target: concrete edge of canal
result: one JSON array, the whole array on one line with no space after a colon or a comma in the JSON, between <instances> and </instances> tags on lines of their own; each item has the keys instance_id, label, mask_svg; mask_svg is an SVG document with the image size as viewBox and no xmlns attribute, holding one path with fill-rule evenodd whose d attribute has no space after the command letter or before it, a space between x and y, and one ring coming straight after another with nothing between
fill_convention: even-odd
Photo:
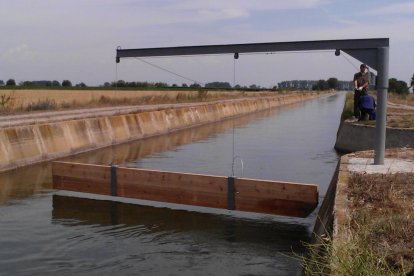
<instances>
[{"instance_id":1,"label":"concrete edge of canal","mask_svg":"<svg viewBox=\"0 0 414 276\"><path fill-rule=\"evenodd\" d=\"M351 152L369 150L374 149L375 137L375 126L364 125L349 121L345 121L340 124L337 135L337 140L335 144L335 149L341 152L347 153ZM386 148L410 147L414 149L414 129L395 128L387 127L386 132Z\"/></svg>"},{"instance_id":2,"label":"concrete edge of canal","mask_svg":"<svg viewBox=\"0 0 414 276\"><path fill-rule=\"evenodd\" d=\"M238 99L230 101L208 103L171 107L165 109L123 114L96 116L67 120L57 121L51 118L50 122L43 122L39 124L20 125L2 128L0 132L0 172L14 169L20 167L68 156L109 146L143 138L164 134L183 129L220 121L233 117L244 115L280 106L287 105L327 95L333 92L312 93L294 94L273 97Z\"/></svg>"}]
</instances>

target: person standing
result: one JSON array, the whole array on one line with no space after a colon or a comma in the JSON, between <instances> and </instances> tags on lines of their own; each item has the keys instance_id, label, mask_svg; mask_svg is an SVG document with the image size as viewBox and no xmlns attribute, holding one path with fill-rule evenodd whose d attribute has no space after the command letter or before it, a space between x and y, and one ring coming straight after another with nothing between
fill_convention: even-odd
<instances>
[{"instance_id":1,"label":"person standing","mask_svg":"<svg viewBox=\"0 0 414 276\"><path fill-rule=\"evenodd\" d=\"M354 117L359 120L361 117L361 112L359 106L359 100L363 93L367 93L368 85L369 87L369 81L368 66L365 64L361 64L360 67L360 72L354 74L353 83L354 81Z\"/></svg>"}]
</instances>

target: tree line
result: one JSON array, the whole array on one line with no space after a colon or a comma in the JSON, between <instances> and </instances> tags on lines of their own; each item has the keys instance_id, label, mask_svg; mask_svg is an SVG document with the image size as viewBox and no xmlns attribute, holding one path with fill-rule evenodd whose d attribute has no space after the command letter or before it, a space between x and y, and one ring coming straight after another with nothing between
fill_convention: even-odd
<instances>
[{"instance_id":1,"label":"tree line","mask_svg":"<svg viewBox=\"0 0 414 276\"><path fill-rule=\"evenodd\" d=\"M254 84L247 86L236 85L232 86L229 82L224 82L216 81L207 83L203 85L196 83L189 84L183 83L181 85L175 84L169 85L163 82L158 82L136 81L128 82L123 80L119 80L114 82L106 82L99 87L110 88L142 88L146 89L169 88L198 88L221 89L259 90L266 89L270 89ZM326 90L330 89L339 90L353 90L353 81L341 81L336 78L332 77L325 80L297 80L283 81L272 87L271 90ZM9 79L5 82L0 79L0 86L5 86L10 87L17 86L30 88L33 87L74 87L83 88L88 86L83 82L73 85L70 80L64 80L60 82L56 80L51 81L47 80L35 81L21 81L18 85L14 79ZM404 81L393 78L389 78L389 92L401 94L408 94L410 88L414 88L414 73L410 81L410 86ZM375 75L370 75L372 87L372 89L375 89Z\"/></svg>"},{"instance_id":2,"label":"tree line","mask_svg":"<svg viewBox=\"0 0 414 276\"><path fill-rule=\"evenodd\" d=\"M8 79L5 84L3 80L0 80L0 85L11 86L15 86L26 87L30 88L31 87L73 87L72 82L69 80L64 80L60 82L56 80L51 81L47 80L33 81L22 81L17 84L15 80L13 79ZM88 86L84 83L83 82L76 84L75 87L86 87Z\"/></svg>"},{"instance_id":3,"label":"tree line","mask_svg":"<svg viewBox=\"0 0 414 276\"><path fill-rule=\"evenodd\" d=\"M331 77L327 80L297 80L285 81L278 83L278 89L297 90L295 89L304 90L326 90L330 89L339 90L350 90L353 86L352 81L341 81L336 78Z\"/></svg>"}]
</instances>

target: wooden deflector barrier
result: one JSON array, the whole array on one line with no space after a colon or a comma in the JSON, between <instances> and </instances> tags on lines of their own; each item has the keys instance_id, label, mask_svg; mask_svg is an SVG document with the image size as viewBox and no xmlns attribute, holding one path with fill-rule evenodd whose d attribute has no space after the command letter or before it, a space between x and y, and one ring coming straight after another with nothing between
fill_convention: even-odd
<instances>
[{"instance_id":1,"label":"wooden deflector barrier","mask_svg":"<svg viewBox=\"0 0 414 276\"><path fill-rule=\"evenodd\" d=\"M315 209L318 203L318 185L304 184L240 178L169 172L112 166L86 164L63 162L53 162L52 168L53 180L53 187L57 189L96 194L148 200L233 210L299 217L306 217Z\"/></svg>"}]
</instances>

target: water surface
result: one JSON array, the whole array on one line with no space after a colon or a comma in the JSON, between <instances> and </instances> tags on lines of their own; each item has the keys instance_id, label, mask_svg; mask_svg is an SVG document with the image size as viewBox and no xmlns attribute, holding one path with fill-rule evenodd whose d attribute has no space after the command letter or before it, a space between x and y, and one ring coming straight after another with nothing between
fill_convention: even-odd
<instances>
[{"instance_id":1,"label":"water surface","mask_svg":"<svg viewBox=\"0 0 414 276\"><path fill-rule=\"evenodd\" d=\"M315 219L316 211L304 219L210 209L204 210L182 206L180 210L168 208L159 204L152 206L79 198L51 189L50 164L46 163L0 174L0 275L106 275L110 274L125 275L301 275L300 262L291 255L304 253L302 242L309 240ZM240 159L235 163L234 174L252 178L312 183L320 185L320 196L322 200L332 176L338 157L333 148L344 100L343 93L326 97L218 123L133 142L71 157L64 160L101 164L122 164L134 167L229 176L232 172L232 158L237 155L243 160L244 168L242 173Z\"/></svg>"}]
</instances>

